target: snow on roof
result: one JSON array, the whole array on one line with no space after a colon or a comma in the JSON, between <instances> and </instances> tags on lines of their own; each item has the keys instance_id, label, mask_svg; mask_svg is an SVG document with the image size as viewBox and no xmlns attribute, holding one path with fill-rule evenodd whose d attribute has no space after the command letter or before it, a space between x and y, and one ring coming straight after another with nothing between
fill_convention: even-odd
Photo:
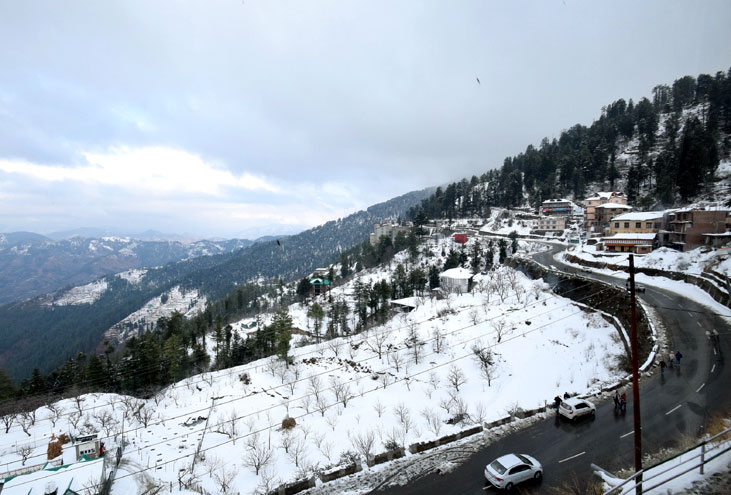
<instances>
[{"instance_id":1,"label":"snow on roof","mask_svg":"<svg viewBox=\"0 0 731 495\"><path fill-rule=\"evenodd\" d=\"M53 467L49 466L44 469L31 473L15 477L9 480L3 485L2 495L41 495L45 493L46 484L52 481L57 485L59 493L65 493L69 489L75 492L81 493L89 482L96 483L101 482L104 466L104 457L99 459L82 461L61 467Z\"/></svg>"},{"instance_id":2,"label":"snow on roof","mask_svg":"<svg viewBox=\"0 0 731 495\"><path fill-rule=\"evenodd\" d=\"M621 209L632 209L633 207L629 205L622 204L616 203L604 203L606 204L598 205L594 208L598 209L600 208Z\"/></svg>"},{"instance_id":3,"label":"snow on roof","mask_svg":"<svg viewBox=\"0 0 731 495\"><path fill-rule=\"evenodd\" d=\"M617 233L612 236L602 238L604 241L623 240L652 240L656 237L656 233Z\"/></svg>"},{"instance_id":4,"label":"snow on roof","mask_svg":"<svg viewBox=\"0 0 731 495\"><path fill-rule=\"evenodd\" d=\"M393 304L410 307L414 308L418 307L418 298L416 297L406 297L408 298L404 298L396 300L392 300L391 303Z\"/></svg>"},{"instance_id":5,"label":"snow on roof","mask_svg":"<svg viewBox=\"0 0 731 495\"><path fill-rule=\"evenodd\" d=\"M658 218L662 218L664 215L663 211L651 211L647 212L633 212L622 214L613 218L612 221L620 221L624 220L631 221L636 221L653 220Z\"/></svg>"},{"instance_id":6,"label":"snow on roof","mask_svg":"<svg viewBox=\"0 0 731 495\"><path fill-rule=\"evenodd\" d=\"M453 268L445 271L439 274L439 277L444 277L454 279L470 279L473 275L471 271L460 267L456 268Z\"/></svg>"}]
</instances>

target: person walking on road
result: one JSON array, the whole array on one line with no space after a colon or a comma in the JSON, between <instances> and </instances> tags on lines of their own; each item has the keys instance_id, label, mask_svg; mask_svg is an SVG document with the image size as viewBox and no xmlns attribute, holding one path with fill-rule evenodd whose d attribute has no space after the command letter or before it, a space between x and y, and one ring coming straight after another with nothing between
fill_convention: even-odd
<instances>
[{"instance_id":1,"label":"person walking on road","mask_svg":"<svg viewBox=\"0 0 731 495\"><path fill-rule=\"evenodd\" d=\"M666 364L664 360L660 360L659 366L661 371L661 375L663 375L666 367Z\"/></svg>"},{"instance_id":2,"label":"person walking on road","mask_svg":"<svg viewBox=\"0 0 731 495\"><path fill-rule=\"evenodd\" d=\"M626 403L627 399L626 397L626 393L623 392L621 395L620 400L620 408L622 412L626 412Z\"/></svg>"},{"instance_id":3,"label":"person walking on road","mask_svg":"<svg viewBox=\"0 0 731 495\"><path fill-rule=\"evenodd\" d=\"M669 354L669 367L672 368L673 368L674 360L674 355L671 350L671 352Z\"/></svg>"},{"instance_id":4,"label":"person walking on road","mask_svg":"<svg viewBox=\"0 0 731 495\"><path fill-rule=\"evenodd\" d=\"M618 391L615 391L614 397L614 410L617 411L620 409L620 399Z\"/></svg>"},{"instance_id":5,"label":"person walking on road","mask_svg":"<svg viewBox=\"0 0 731 495\"><path fill-rule=\"evenodd\" d=\"M560 404L561 404L561 399L557 394L554 399L554 407L556 410L558 412Z\"/></svg>"},{"instance_id":6,"label":"person walking on road","mask_svg":"<svg viewBox=\"0 0 731 495\"><path fill-rule=\"evenodd\" d=\"M675 354L675 359L678 365L679 368L680 364L681 358L684 356L680 353L679 349Z\"/></svg>"}]
</instances>

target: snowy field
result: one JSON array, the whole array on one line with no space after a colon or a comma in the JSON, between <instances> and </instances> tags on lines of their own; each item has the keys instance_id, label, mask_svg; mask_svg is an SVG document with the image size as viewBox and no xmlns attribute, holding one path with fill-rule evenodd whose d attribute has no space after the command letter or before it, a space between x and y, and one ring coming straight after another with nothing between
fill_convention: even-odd
<instances>
[{"instance_id":1,"label":"snowy field","mask_svg":"<svg viewBox=\"0 0 731 495\"><path fill-rule=\"evenodd\" d=\"M0 443L0 471L21 468L23 446L33 447L25 464L43 463L50 433L100 431L108 450L124 436L127 446L113 489L113 494L143 493L146 486L165 486L168 493L194 493L180 488L179 478L214 493L256 493L346 462L349 458L384 452L387 444L403 446L440 437L474 425L498 419L516 411L542 406L558 393L587 394L624 376L617 366L617 356L624 351L614 329L602 316L553 294L543 282L530 280L512 269L502 268L476 277L473 293L453 294L444 299L418 298L419 306L361 334L291 349L292 366L271 357L242 366L192 377L162 390L157 396L146 401L109 394L93 394L82 397L81 404L71 399L37 410L35 424L15 422ZM361 281L388 279L398 262L407 262L400 254L390 265L361 273ZM289 308L295 326L306 330L312 326L301 304ZM350 302L354 282L333 290L333 299ZM475 351L491 358L492 365L481 366ZM297 426L283 430L282 419L293 417ZM324 297L319 302L327 309Z\"/></svg>"}]
</instances>

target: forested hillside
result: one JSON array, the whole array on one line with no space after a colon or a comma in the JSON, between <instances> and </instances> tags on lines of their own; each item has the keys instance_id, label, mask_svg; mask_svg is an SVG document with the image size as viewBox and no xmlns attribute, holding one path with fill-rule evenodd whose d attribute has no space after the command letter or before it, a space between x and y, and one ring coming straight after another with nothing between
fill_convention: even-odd
<instances>
[{"instance_id":1,"label":"forested hillside","mask_svg":"<svg viewBox=\"0 0 731 495\"><path fill-rule=\"evenodd\" d=\"M188 243L176 241L147 241L130 238L108 237L97 238L75 237L69 239L55 240L33 233L17 232L0 235L0 287L4 288L0 296L0 304L30 298L71 286L82 285L109 274L117 273L133 268L149 267L197 257L231 252L251 245L253 241L240 239L217 241L204 240Z\"/></svg>"},{"instance_id":2,"label":"forested hillside","mask_svg":"<svg viewBox=\"0 0 731 495\"><path fill-rule=\"evenodd\" d=\"M217 304L216 300L228 301L227 296L237 302L237 295L230 292L250 280L267 279L281 279L289 281L310 273L314 269L336 261L340 253L361 242L369 235L375 223L404 216L407 210L432 193L433 188L407 194L293 236L267 242L260 242L232 253L201 257L148 270L139 280L134 282L112 275L105 277L107 288L96 301L91 303L60 306L49 304L56 296L45 296L19 303L0 306L0 368L4 368L13 379L26 378L36 366L43 372L51 370L79 352L88 353L102 344L104 332L151 299L177 286L187 290L195 289L212 303L212 308L223 307L228 308L228 302Z\"/></svg>"},{"instance_id":3,"label":"forested hillside","mask_svg":"<svg viewBox=\"0 0 731 495\"><path fill-rule=\"evenodd\" d=\"M412 219L421 211L428 217L482 216L489 206L529 206L536 208L544 200L557 197L583 198L594 190L624 190L630 203L645 208L674 206L698 199L726 200L730 192L715 190L714 181L719 162L731 154L731 68L727 73L719 72L714 76L705 74L681 77L670 85L662 84L653 87L651 96L636 102L621 99L602 107L600 117L589 126L578 124L562 132L557 139L544 138L538 147L529 145L523 153L505 159L502 167L439 189L409 214Z\"/></svg>"}]
</instances>

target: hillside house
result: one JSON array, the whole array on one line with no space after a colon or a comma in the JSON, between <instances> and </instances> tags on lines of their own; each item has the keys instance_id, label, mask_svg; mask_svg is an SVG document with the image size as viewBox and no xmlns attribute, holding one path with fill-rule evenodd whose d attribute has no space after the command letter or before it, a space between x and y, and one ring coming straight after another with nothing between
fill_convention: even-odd
<instances>
[{"instance_id":1,"label":"hillside house","mask_svg":"<svg viewBox=\"0 0 731 495\"><path fill-rule=\"evenodd\" d=\"M555 232L562 232L566 227L566 217L560 216L540 216L538 220L537 228L535 230L540 233Z\"/></svg>"},{"instance_id":2,"label":"hillside house","mask_svg":"<svg viewBox=\"0 0 731 495\"><path fill-rule=\"evenodd\" d=\"M652 251L658 245L656 240L657 238L657 233L617 233L609 237L602 238L604 249L608 252L629 252L639 254L646 254Z\"/></svg>"},{"instance_id":3,"label":"hillside house","mask_svg":"<svg viewBox=\"0 0 731 495\"><path fill-rule=\"evenodd\" d=\"M463 232L458 232L460 233L455 233L453 236L454 241L460 244L466 244L466 243L468 239L467 233Z\"/></svg>"},{"instance_id":4,"label":"hillside house","mask_svg":"<svg viewBox=\"0 0 731 495\"><path fill-rule=\"evenodd\" d=\"M624 204L614 203L606 203L595 207L596 224L596 228L591 235L597 236L608 235L611 222L613 218L626 213L632 212L633 207Z\"/></svg>"},{"instance_id":5,"label":"hillside house","mask_svg":"<svg viewBox=\"0 0 731 495\"><path fill-rule=\"evenodd\" d=\"M103 456L103 442L99 441L98 434L91 434L89 435L72 438L76 455L76 459L80 459L84 456L89 459L95 459Z\"/></svg>"},{"instance_id":6,"label":"hillside house","mask_svg":"<svg viewBox=\"0 0 731 495\"><path fill-rule=\"evenodd\" d=\"M568 199L550 199L542 202L539 212L540 215L549 216L559 215L560 216L568 216L572 214L575 205Z\"/></svg>"},{"instance_id":7,"label":"hillside house","mask_svg":"<svg viewBox=\"0 0 731 495\"><path fill-rule=\"evenodd\" d=\"M612 235L618 233L658 233L664 226L664 218L665 212L661 211L652 211L648 212L634 212L622 214L611 219L608 232Z\"/></svg>"},{"instance_id":8,"label":"hillside house","mask_svg":"<svg viewBox=\"0 0 731 495\"><path fill-rule=\"evenodd\" d=\"M313 278L309 279L312 289L315 295L319 295L325 293L331 289L332 285L331 281L326 278Z\"/></svg>"},{"instance_id":9,"label":"hillside house","mask_svg":"<svg viewBox=\"0 0 731 495\"><path fill-rule=\"evenodd\" d=\"M447 270L439 274L440 286L444 292L449 292L464 293L470 291L473 278L472 271L460 267Z\"/></svg>"},{"instance_id":10,"label":"hillside house","mask_svg":"<svg viewBox=\"0 0 731 495\"><path fill-rule=\"evenodd\" d=\"M585 225L586 229L589 233L596 232L601 232L598 229L598 220L596 214L596 207L608 203L622 204L627 205L627 198L622 192L597 192L591 197L585 199Z\"/></svg>"},{"instance_id":11,"label":"hillside house","mask_svg":"<svg viewBox=\"0 0 731 495\"><path fill-rule=\"evenodd\" d=\"M31 473L5 479L1 491L2 495L43 495L47 494L60 495L97 495L101 493L106 477L105 458L93 459L82 457L80 461L75 463L56 467L48 464L42 469Z\"/></svg>"},{"instance_id":12,"label":"hillside house","mask_svg":"<svg viewBox=\"0 0 731 495\"><path fill-rule=\"evenodd\" d=\"M668 231L664 240L666 245L682 251L692 250L706 243L707 234L723 234L731 230L731 217L728 209L714 208L706 209L682 209L669 212L667 218Z\"/></svg>"},{"instance_id":13,"label":"hillside house","mask_svg":"<svg viewBox=\"0 0 731 495\"><path fill-rule=\"evenodd\" d=\"M381 237L390 237L392 241L393 241L399 232L409 233L409 226L403 226L393 223L385 223L383 224L375 224L373 231L370 235L369 241L372 246L376 245Z\"/></svg>"}]
</instances>

